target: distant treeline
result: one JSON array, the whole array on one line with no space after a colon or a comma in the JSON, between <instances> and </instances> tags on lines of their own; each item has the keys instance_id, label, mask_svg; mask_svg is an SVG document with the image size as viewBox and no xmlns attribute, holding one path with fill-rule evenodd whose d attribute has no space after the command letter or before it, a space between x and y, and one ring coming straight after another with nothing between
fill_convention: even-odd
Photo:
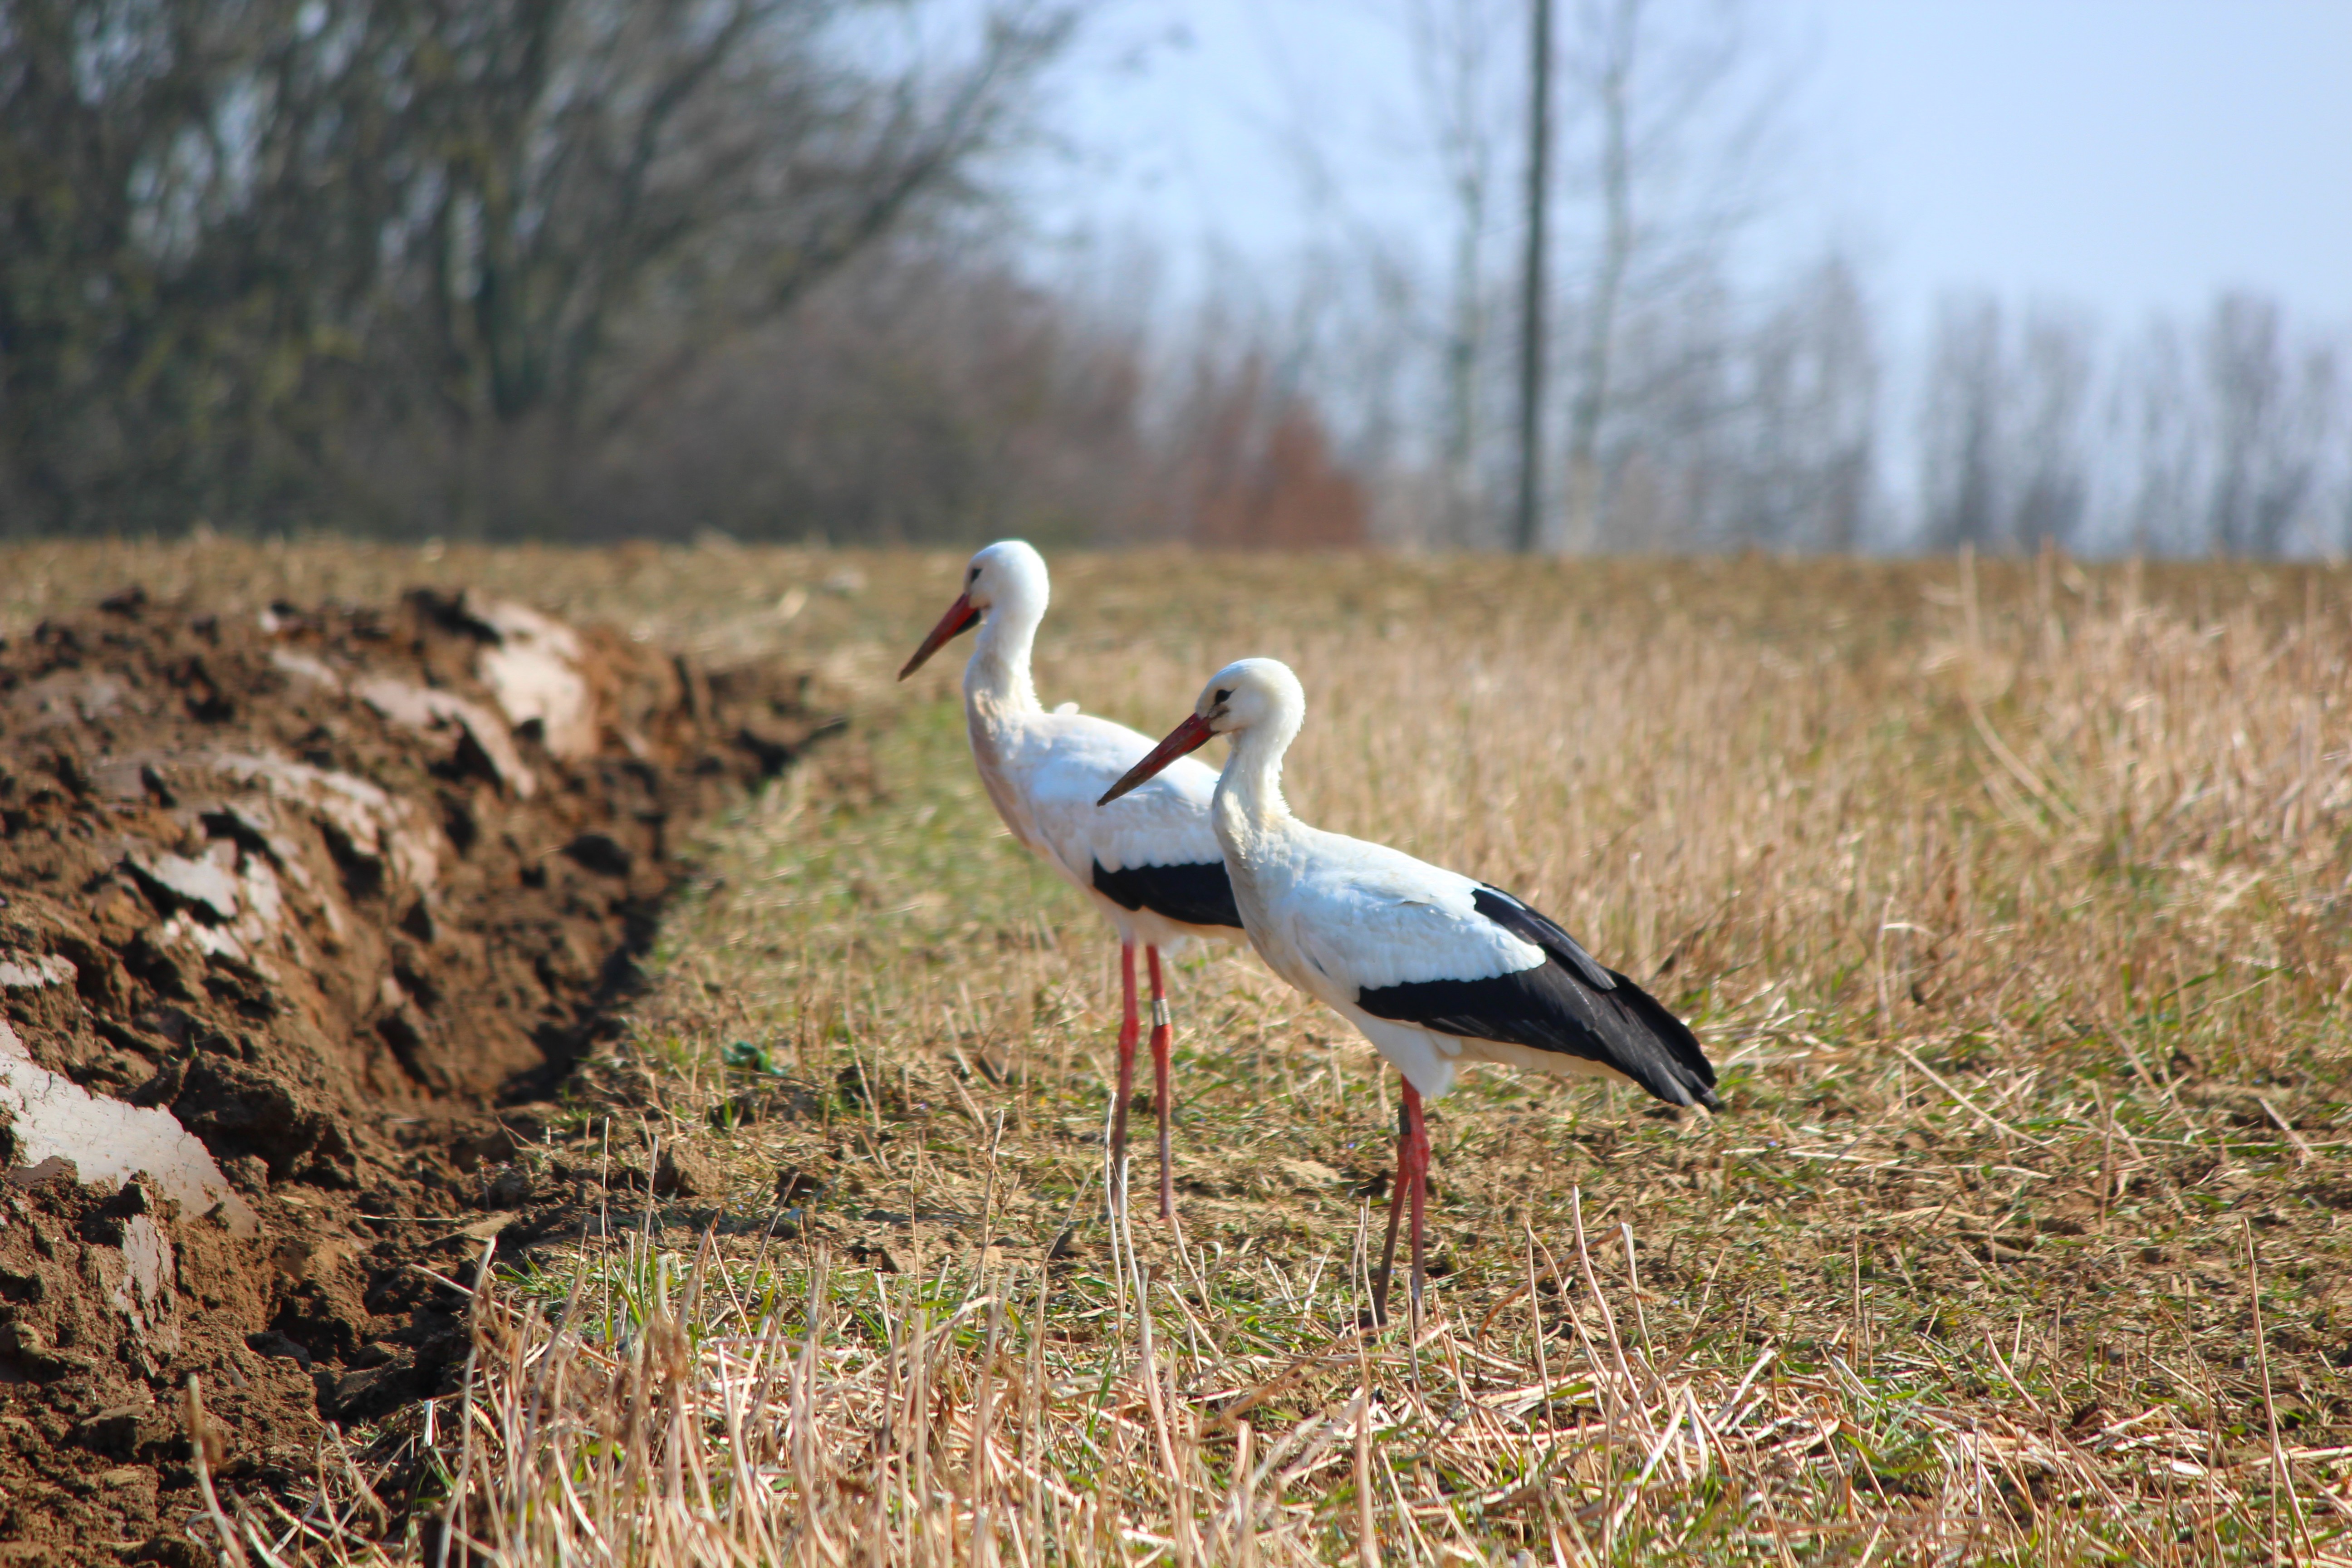
<instances>
[{"instance_id":1,"label":"distant treeline","mask_svg":"<svg viewBox=\"0 0 2352 1568\"><path fill-rule=\"evenodd\" d=\"M349 530L392 537L693 537L945 543L1014 531L1055 542L1184 539L1209 545L1501 547L1513 489L1511 279L1472 247L1449 300L1374 253L1328 255L1279 293L1240 275L1224 295L1173 310L1134 275L1048 287L1015 258L1003 170L1035 136L1041 86L1073 24L1050 0L1010 0L910 30L839 0L0 0L0 534ZM1860 279L1832 258L1762 294L1731 289L1704 249L1558 281L1546 547L1596 550L1978 548L2314 552L2352 548L2352 419L2338 341L2248 295L2116 338L2083 314L1959 300L1943 312L1916 374L1895 377Z\"/></svg>"},{"instance_id":2,"label":"distant treeline","mask_svg":"<svg viewBox=\"0 0 2352 1568\"><path fill-rule=\"evenodd\" d=\"M893 27L893 8L822 0L0 0L0 514L12 532L349 526L388 533L669 532L698 521L661 492L707 461L741 468L743 452L713 453L688 411L740 385L740 362L823 289L873 267L889 246L940 237L976 205L990 163L1025 138L1036 79L1066 38L1069 17L1047 0L1012 0L921 32ZM821 441L811 418L856 419L761 381L744 391L782 399L772 419L730 421L739 438L802 448ZM800 487L769 474L772 504L824 501L826 480ZM612 499L615 485L656 503L631 518Z\"/></svg>"},{"instance_id":3,"label":"distant treeline","mask_svg":"<svg viewBox=\"0 0 2352 1568\"><path fill-rule=\"evenodd\" d=\"M2306 556L2352 552L2352 334L2294 321L2275 299L2227 291L2190 320L2158 314L2120 331L2086 309L1961 293L1941 302L1922 342L1899 357L1853 270L1834 258L1801 270L1783 287L1746 297L1702 279L1662 293L1617 324L1609 392L1595 423L1585 536L1572 547L1616 551L1726 549L2026 552L2046 542L2080 554ZM1391 523L1400 537L1501 544L1516 451L1506 432L1486 426L1460 470L1450 508L1428 501ZM1563 433L1549 443L1550 514L1563 529L1577 520L1570 443ZM1562 403L1574 406L1589 374L1573 353L1555 356ZM1507 367L1492 349L1481 370L1496 406ZM1572 341L1578 295L1566 295Z\"/></svg>"},{"instance_id":4,"label":"distant treeline","mask_svg":"<svg viewBox=\"0 0 2352 1568\"><path fill-rule=\"evenodd\" d=\"M1003 0L987 12L793 0L0 0L0 534L346 530L398 537L679 538L714 528L745 538L940 542L1015 529L1050 539L1362 540L1364 497L1328 455L1321 426L1245 352L1155 402L1138 321L1091 317L1021 279L991 237L1006 226L991 179L1032 136L1039 79L1067 38L1072 17L1050 0Z\"/></svg>"}]
</instances>

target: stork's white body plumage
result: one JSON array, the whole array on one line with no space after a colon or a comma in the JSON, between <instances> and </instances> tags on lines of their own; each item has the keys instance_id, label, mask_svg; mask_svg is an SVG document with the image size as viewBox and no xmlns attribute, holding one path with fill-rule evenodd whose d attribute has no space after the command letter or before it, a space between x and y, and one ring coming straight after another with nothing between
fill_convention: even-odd
<instances>
[{"instance_id":1,"label":"stork's white body plumage","mask_svg":"<svg viewBox=\"0 0 2352 1568\"><path fill-rule=\"evenodd\" d=\"M1423 1277L1421 1237L1427 1155L1421 1100L1448 1092L1460 1062L1487 1061L1556 1074L1617 1078L1673 1104L1715 1106L1715 1072L1688 1027L1625 976L1605 968L1559 926L1510 894L1385 847L1311 827L1293 816L1280 790L1282 760L1305 719L1304 689L1286 665L1263 658L1237 661L1211 679L1189 717L1103 797L1111 805L1219 732L1233 742L1211 803L1211 817L1241 920L1254 946L1276 973L1350 1020L1405 1079L1397 1184L1375 1308L1383 1310L1401 1205L1411 1195L1416 1300Z\"/></svg>"},{"instance_id":2,"label":"stork's white body plumage","mask_svg":"<svg viewBox=\"0 0 2352 1568\"><path fill-rule=\"evenodd\" d=\"M1447 1033L1376 1016L1359 1005L1363 993L1435 982L1476 982L1538 969L1548 963L1548 952L1496 923L1475 907L1481 883L1383 846L1315 828L1284 814L1273 832L1235 832L1238 852L1228 863L1238 908L1254 946L1276 973L1348 1018L1423 1097L1436 1100L1451 1090L1458 1063L1482 1061L1549 1072L1631 1080L1609 1064L1508 1042ZM1608 986L1608 973L1593 963L1588 977Z\"/></svg>"},{"instance_id":3,"label":"stork's white body plumage","mask_svg":"<svg viewBox=\"0 0 2352 1568\"><path fill-rule=\"evenodd\" d=\"M976 648L966 675L967 721L976 769L993 805L1013 836L1089 900L1126 943L1166 947L1190 938L1231 941L1242 935L1236 927L1190 921L1147 904L1130 908L1116 900L1097 885L1096 867L1114 874L1137 869L1223 866L1222 855L1208 816L1216 773L1191 759L1108 809L1097 809L1096 799L1151 748L1150 739L1117 723L1066 708L1051 711L1005 700L982 667L984 648ZM983 644L994 621L983 622Z\"/></svg>"},{"instance_id":4,"label":"stork's white body plumage","mask_svg":"<svg viewBox=\"0 0 2352 1568\"><path fill-rule=\"evenodd\" d=\"M1160 1163L1160 1210L1172 1215L1171 1022L1159 951L1191 938L1231 942L1243 936L1224 862L1208 816L1217 775L1189 759L1106 809L1097 798L1152 748L1148 737L1066 704L1047 711L1036 697L1030 666L1034 637L1051 596L1043 557L1025 542L1006 540L976 552L967 568L963 590L901 672L902 680L956 634L977 622L980 628L963 679L967 727L978 773L992 803L1012 834L1080 892L1116 930L1122 948L1123 1016L1112 1137L1114 1167L1123 1148L1139 1027L1134 950L1146 950L1152 1005L1151 1036Z\"/></svg>"}]
</instances>

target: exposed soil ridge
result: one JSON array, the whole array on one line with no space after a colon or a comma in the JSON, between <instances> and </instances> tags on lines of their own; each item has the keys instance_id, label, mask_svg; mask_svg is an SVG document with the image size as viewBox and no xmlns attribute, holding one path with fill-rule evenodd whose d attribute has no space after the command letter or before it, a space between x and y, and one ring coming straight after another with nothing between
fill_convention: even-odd
<instances>
[{"instance_id":1,"label":"exposed soil ridge","mask_svg":"<svg viewBox=\"0 0 2352 1568\"><path fill-rule=\"evenodd\" d=\"M788 764L819 731L799 679L759 668L717 673L604 630L567 626L519 605L421 589L386 608L278 606L236 622L152 604L135 589L0 649L0 1538L8 1562L197 1561L180 1526L195 1506L176 1389L200 1373L231 1486L281 1486L310 1472L320 1420L360 1421L442 1389L464 1347L460 1297L433 1276L463 1278L467 1258L530 1205L532 1177L499 1163L544 1123L547 1098L605 1029L678 871L678 836L735 792Z\"/></svg>"}]
</instances>

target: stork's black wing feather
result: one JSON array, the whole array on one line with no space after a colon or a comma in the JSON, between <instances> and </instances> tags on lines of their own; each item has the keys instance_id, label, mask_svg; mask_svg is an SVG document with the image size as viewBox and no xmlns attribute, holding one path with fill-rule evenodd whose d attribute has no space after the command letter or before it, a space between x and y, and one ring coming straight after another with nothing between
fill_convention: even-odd
<instances>
[{"instance_id":1,"label":"stork's black wing feather","mask_svg":"<svg viewBox=\"0 0 2352 1568\"><path fill-rule=\"evenodd\" d=\"M1587 982L1601 990L1612 989L1619 977L1598 963L1575 939L1551 920L1504 890L1484 883L1472 898L1477 910L1523 941L1546 951L1578 972Z\"/></svg>"},{"instance_id":2,"label":"stork's black wing feather","mask_svg":"<svg viewBox=\"0 0 2352 1568\"><path fill-rule=\"evenodd\" d=\"M1483 888L1473 896L1478 912L1545 952L1545 963L1516 973L1476 979L1424 981L1362 990L1357 1003L1373 1016L1463 1037L1492 1040L1565 1054L1611 1067L1667 1103L1718 1106L1714 1069L1688 1026L1627 977L1601 965L1552 921L1498 889Z\"/></svg>"},{"instance_id":3,"label":"stork's black wing feather","mask_svg":"<svg viewBox=\"0 0 2352 1568\"><path fill-rule=\"evenodd\" d=\"M1119 906L1131 910L1147 909L1172 920L1193 925L1240 928L1243 924L1223 861L1157 866L1133 866L1112 871L1095 860L1092 874L1093 887Z\"/></svg>"}]
</instances>

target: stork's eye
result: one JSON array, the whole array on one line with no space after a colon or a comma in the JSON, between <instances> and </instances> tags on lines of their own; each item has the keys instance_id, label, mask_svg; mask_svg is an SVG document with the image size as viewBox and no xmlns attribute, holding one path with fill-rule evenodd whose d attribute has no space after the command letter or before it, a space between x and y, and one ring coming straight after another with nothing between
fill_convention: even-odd
<instances>
[{"instance_id":1,"label":"stork's eye","mask_svg":"<svg viewBox=\"0 0 2352 1568\"><path fill-rule=\"evenodd\" d=\"M1230 700L1232 692L1231 689L1222 689L1213 693L1213 700L1221 705Z\"/></svg>"},{"instance_id":2,"label":"stork's eye","mask_svg":"<svg viewBox=\"0 0 2352 1568\"><path fill-rule=\"evenodd\" d=\"M975 584L981 569L975 566L970 569L967 578L967 585Z\"/></svg>"}]
</instances>

